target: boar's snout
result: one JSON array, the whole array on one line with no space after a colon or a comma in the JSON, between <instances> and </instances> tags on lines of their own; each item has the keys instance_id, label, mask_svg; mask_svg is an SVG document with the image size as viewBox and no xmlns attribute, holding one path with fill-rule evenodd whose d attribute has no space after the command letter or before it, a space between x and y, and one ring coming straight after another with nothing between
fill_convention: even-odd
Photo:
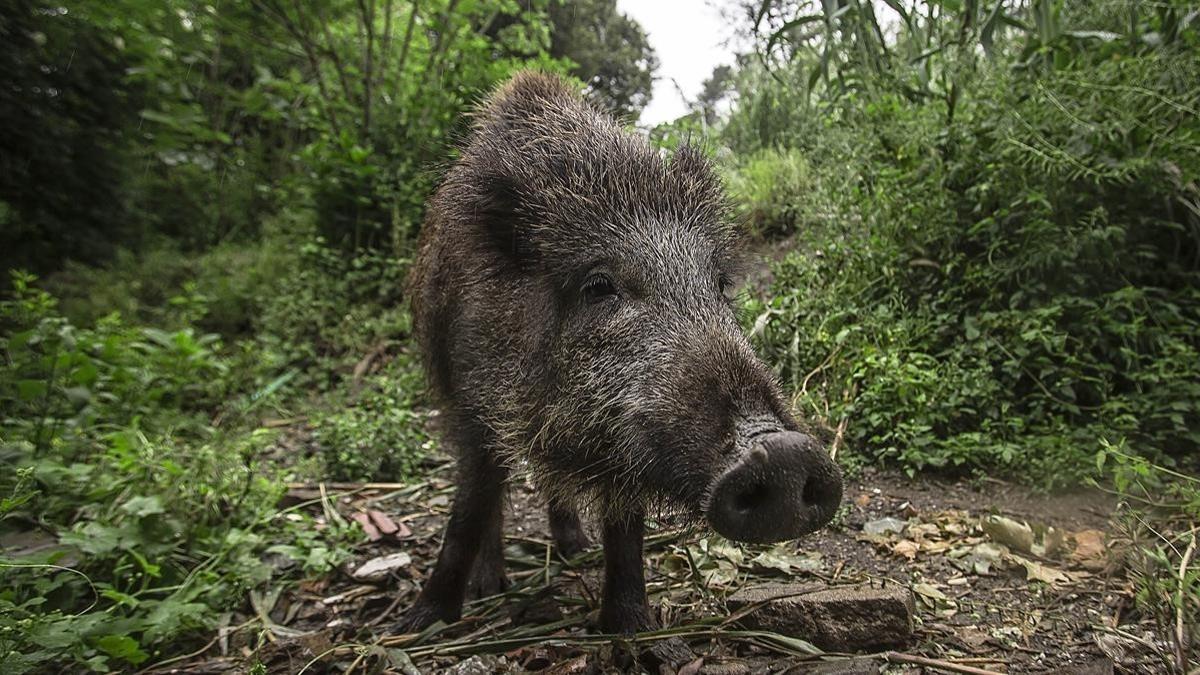
<instances>
[{"instance_id":1,"label":"boar's snout","mask_svg":"<svg viewBox=\"0 0 1200 675\"><path fill-rule=\"evenodd\" d=\"M800 432L782 431L759 436L750 451L714 481L706 517L710 524L718 533L732 540L753 543L768 543L794 539L819 529L830 521L839 507L842 495L841 471L815 440Z\"/></svg>"}]
</instances>

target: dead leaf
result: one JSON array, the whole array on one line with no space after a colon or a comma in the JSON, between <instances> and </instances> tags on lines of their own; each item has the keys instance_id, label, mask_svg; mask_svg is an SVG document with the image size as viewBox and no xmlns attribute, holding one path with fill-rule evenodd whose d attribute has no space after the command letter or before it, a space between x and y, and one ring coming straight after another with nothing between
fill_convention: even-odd
<instances>
[{"instance_id":1,"label":"dead leaf","mask_svg":"<svg viewBox=\"0 0 1200 675\"><path fill-rule=\"evenodd\" d=\"M330 577L326 576L315 579L304 579L299 582L298 587L301 592L318 594L325 590L329 583Z\"/></svg>"},{"instance_id":2,"label":"dead leaf","mask_svg":"<svg viewBox=\"0 0 1200 675\"><path fill-rule=\"evenodd\" d=\"M982 630L978 626L973 625L966 626L956 631L957 635L962 642L973 651L979 651L991 638L990 634Z\"/></svg>"},{"instance_id":3,"label":"dead leaf","mask_svg":"<svg viewBox=\"0 0 1200 675\"><path fill-rule=\"evenodd\" d=\"M1105 532L1093 529L1075 532L1073 536L1075 548L1071 556L1073 562L1083 568L1094 571L1099 571L1105 568L1106 562Z\"/></svg>"},{"instance_id":4,"label":"dead leaf","mask_svg":"<svg viewBox=\"0 0 1200 675\"><path fill-rule=\"evenodd\" d=\"M927 583L919 583L913 585L912 589L922 603L931 609L938 616L945 618L953 617L958 611L957 603L931 584Z\"/></svg>"},{"instance_id":5,"label":"dead leaf","mask_svg":"<svg viewBox=\"0 0 1200 675\"><path fill-rule=\"evenodd\" d=\"M777 570L785 574L791 574L795 572L818 572L821 568L821 562L814 558L801 556L791 552L788 544L783 544L761 553L749 560L750 564L762 568Z\"/></svg>"},{"instance_id":6,"label":"dead leaf","mask_svg":"<svg viewBox=\"0 0 1200 675\"><path fill-rule=\"evenodd\" d=\"M352 572L351 576L357 580L367 582L375 582L384 580L390 573L401 568L408 567L412 561L410 554L406 552L398 552L369 560Z\"/></svg>"},{"instance_id":7,"label":"dead leaf","mask_svg":"<svg viewBox=\"0 0 1200 675\"><path fill-rule=\"evenodd\" d=\"M715 560L708 566L701 565L701 572L706 585L713 586L727 586L731 585L737 581L739 574L738 568L733 564L726 560Z\"/></svg>"},{"instance_id":8,"label":"dead leaf","mask_svg":"<svg viewBox=\"0 0 1200 675\"><path fill-rule=\"evenodd\" d=\"M939 601L949 601L948 597L933 585L928 583L919 583L913 585L913 591L932 606Z\"/></svg>"},{"instance_id":9,"label":"dead leaf","mask_svg":"<svg viewBox=\"0 0 1200 675\"><path fill-rule=\"evenodd\" d=\"M1034 541L1032 528L1026 523L1016 521L1006 517L997 515L992 515L984 518L981 522L982 529L995 541L1017 551L1028 553L1032 551Z\"/></svg>"},{"instance_id":10,"label":"dead leaf","mask_svg":"<svg viewBox=\"0 0 1200 675\"><path fill-rule=\"evenodd\" d=\"M940 536L940 529L936 524L930 523L916 523L906 526L905 533L909 536L915 539L920 540L927 538Z\"/></svg>"},{"instance_id":11,"label":"dead leaf","mask_svg":"<svg viewBox=\"0 0 1200 675\"><path fill-rule=\"evenodd\" d=\"M1051 585L1070 582L1070 578L1067 574L1060 570L1043 565L1039 563L1014 554L1010 554L1010 558L1015 562L1023 566L1026 571L1026 579L1041 581Z\"/></svg>"},{"instance_id":12,"label":"dead leaf","mask_svg":"<svg viewBox=\"0 0 1200 675\"><path fill-rule=\"evenodd\" d=\"M1006 551L1003 547L989 542L984 542L974 546L963 561L967 565L967 569L977 575L984 576L991 574L991 567L1000 563Z\"/></svg>"},{"instance_id":13,"label":"dead leaf","mask_svg":"<svg viewBox=\"0 0 1200 675\"><path fill-rule=\"evenodd\" d=\"M684 665L677 671L677 675L697 675L704 664L704 659L701 657L694 660Z\"/></svg>"},{"instance_id":14,"label":"dead leaf","mask_svg":"<svg viewBox=\"0 0 1200 675\"><path fill-rule=\"evenodd\" d=\"M368 510L367 513L371 521L380 532L385 535L390 535L396 533L400 527L388 516L377 510Z\"/></svg>"},{"instance_id":15,"label":"dead leaf","mask_svg":"<svg viewBox=\"0 0 1200 675\"><path fill-rule=\"evenodd\" d=\"M588 662L587 655L581 655L570 660L564 661L544 671L550 675L576 675L588 671Z\"/></svg>"},{"instance_id":16,"label":"dead leaf","mask_svg":"<svg viewBox=\"0 0 1200 675\"><path fill-rule=\"evenodd\" d=\"M938 555L943 553L950 549L952 545L952 543L948 541L924 541L919 544L920 551L929 555Z\"/></svg>"},{"instance_id":17,"label":"dead leaf","mask_svg":"<svg viewBox=\"0 0 1200 675\"><path fill-rule=\"evenodd\" d=\"M1043 534L1041 545L1034 544L1033 553L1044 557L1055 558L1059 557L1066 550L1066 536L1064 532L1053 527L1048 527Z\"/></svg>"},{"instance_id":18,"label":"dead leaf","mask_svg":"<svg viewBox=\"0 0 1200 675\"><path fill-rule=\"evenodd\" d=\"M736 565L741 565L744 561L744 555L743 550L724 539L719 537L714 537L710 539L702 539L700 542L700 548L710 557L724 559Z\"/></svg>"},{"instance_id":19,"label":"dead leaf","mask_svg":"<svg viewBox=\"0 0 1200 675\"><path fill-rule=\"evenodd\" d=\"M918 543L908 540L901 540L892 547L892 552L909 560L915 560L919 549Z\"/></svg>"},{"instance_id":20,"label":"dead leaf","mask_svg":"<svg viewBox=\"0 0 1200 675\"><path fill-rule=\"evenodd\" d=\"M854 501L856 505L860 508L864 508L869 505L872 496L868 493L861 493Z\"/></svg>"},{"instance_id":21,"label":"dead leaf","mask_svg":"<svg viewBox=\"0 0 1200 675\"><path fill-rule=\"evenodd\" d=\"M367 513L357 512L350 517L361 526L370 542L375 542L383 538L383 535L375 525L370 517Z\"/></svg>"}]
</instances>

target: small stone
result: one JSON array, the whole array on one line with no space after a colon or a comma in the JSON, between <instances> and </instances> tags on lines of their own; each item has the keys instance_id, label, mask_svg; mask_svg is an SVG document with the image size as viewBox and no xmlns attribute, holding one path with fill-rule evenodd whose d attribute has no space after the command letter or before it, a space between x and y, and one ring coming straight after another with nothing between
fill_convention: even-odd
<instances>
[{"instance_id":1,"label":"small stone","mask_svg":"<svg viewBox=\"0 0 1200 675\"><path fill-rule=\"evenodd\" d=\"M700 667L700 675L748 675L751 671L750 667L744 661L726 659L721 661L707 661Z\"/></svg>"},{"instance_id":2,"label":"small stone","mask_svg":"<svg viewBox=\"0 0 1200 675\"><path fill-rule=\"evenodd\" d=\"M743 589L729 597L728 604L731 611L738 611L753 605L761 605L742 618L741 623L750 629L762 629L805 640L825 650L847 652L904 646L913 634L914 599L911 590L896 584L829 586L821 584L772 584Z\"/></svg>"}]
</instances>

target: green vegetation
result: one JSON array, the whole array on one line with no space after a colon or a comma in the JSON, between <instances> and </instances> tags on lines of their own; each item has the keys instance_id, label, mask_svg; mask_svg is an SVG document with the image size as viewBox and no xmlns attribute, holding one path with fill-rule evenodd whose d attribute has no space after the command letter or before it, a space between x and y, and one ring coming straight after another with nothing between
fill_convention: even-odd
<instances>
[{"instance_id":1,"label":"green vegetation","mask_svg":"<svg viewBox=\"0 0 1200 675\"><path fill-rule=\"evenodd\" d=\"M344 528L331 523L318 543L310 518L288 519L275 508L282 489L281 472L258 459L274 434L247 424L250 414L272 399L275 385L251 392L233 391L229 374L236 364L216 335L127 325L115 313L86 328L73 325L56 311L54 299L30 286L31 278L14 275L12 299L0 303L0 320L7 329L0 396L4 409L2 458L14 471L4 477L0 516L5 533L24 532L6 544L2 561L5 588L0 594L0 662L5 672L21 672L65 660L100 671L164 657L163 649L190 646L199 629L211 629L223 609L238 603L259 583L304 572L317 573L331 569L344 554L334 545ZM282 541L292 562L278 566L266 562L265 554ZM216 425L210 415L217 408L230 418Z\"/></svg>"},{"instance_id":2,"label":"green vegetation","mask_svg":"<svg viewBox=\"0 0 1200 675\"><path fill-rule=\"evenodd\" d=\"M1200 202L1200 61L1196 57L1197 35L1177 7L1135 14L1132 5L1087 11L1068 3L1036 2L1027 10L940 5L928 17L904 13L895 42L880 44L870 3L849 3L846 11L793 18L762 38L767 58L787 62L750 66L739 84L741 104L722 131L738 158L732 184L760 232L794 236L799 245L778 267L767 299L750 306L760 346L808 411L844 429L848 446L913 472L929 467L998 472L1047 485L1071 484L1087 474L1100 440L1125 440L1168 465L1193 453L1200 441ZM764 29L779 8L769 2L757 26Z\"/></svg>"},{"instance_id":3,"label":"green vegetation","mask_svg":"<svg viewBox=\"0 0 1200 675\"><path fill-rule=\"evenodd\" d=\"M475 100L519 67L572 73L600 104L631 117L647 102L655 58L639 25L617 13L614 1L259 1L230 5L131 0L97 3L17 0L0 13L0 462L0 672L133 669L192 652L256 592L337 569L355 532L344 520L278 506L287 480L403 480L415 477L434 446L402 285L427 198ZM746 293L746 327L804 413L834 430L845 462L974 476L996 475L1045 487L1073 486L1090 477L1131 505L1124 523L1140 603L1170 634L1200 624L1195 473L1200 421L1200 17L1186 2L904 2L757 0L740 6L749 53L715 73L688 116L650 132L664 147L703 134L758 245L789 252L772 266L770 286Z\"/></svg>"}]
</instances>

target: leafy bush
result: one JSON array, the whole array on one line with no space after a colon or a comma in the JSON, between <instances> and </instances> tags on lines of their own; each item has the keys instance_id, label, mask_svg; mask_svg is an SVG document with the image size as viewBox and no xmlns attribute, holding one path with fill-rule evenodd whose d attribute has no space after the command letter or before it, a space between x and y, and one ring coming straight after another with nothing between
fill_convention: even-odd
<instances>
[{"instance_id":1,"label":"leafy bush","mask_svg":"<svg viewBox=\"0 0 1200 675\"><path fill-rule=\"evenodd\" d=\"M305 381L320 391L327 391L352 372L354 366L371 351L407 336L410 331L410 320L401 294L408 261L368 249L348 258L317 236L300 236L290 244L296 248L295 263L263 289L254 323L255 338L246 345L260 362L253 371L269 376L293 367L305 373Z\"/></svg>"},{"instance_id":2,"label":"leafy bush","mask_svg":"<svg viewBox=\"0 0 1200 675\"><path fill-rule=\"evenodd\" d=\"M1112 483L1121 501L1118 517L1119 530L1127 540L1127 562L1134 584L1137 609L1154 619L1166 642L1174 647L1174 657L1164 664L1169 671L1186 672L1200 664L1200 653L1195 652L1195 645L1200 644L1200 561L1197 549L1200 539L1200 480L1153 463L1140 456L1131 454L1123 440L1117 443L1106 443L1096 455L1097 467L1107 481Z\"/></svg>"},{"instance_id":3,"label":"leafy bush","mask_svg":"<svg viewBox=\"0 0 1200 675\"><path fill-rule=\"evenodd\" d=\"M424 388L423 376L417 364L406 351L387 365L384 370L356 386L351 384L351 391L339 391L327 402L331 405L311 421L316 440L322 451L323 475L332 480L400 480L414 475L420 460L428 454L431 443L425 423L422 395Z\"/></svg>"},{"instance_id":4,"label":"leafy bush","mask_svg":"<svg viewBox=\"0 0 1200 675\"><path fill-rule=\"evenodd\" d=\"M807 202L806 196L812 194L823 195L822 191L812 185L814 177L804 156L796 150L776 151L760 151L741 160L729 177L728 186L731 197L741 210L743 219L754 234L761 237L774 237L788 234L806 226L809 218L823 216L822 212L804 213L813 206Z\"/></svg>"},{"instance_id":5,"label":"leafy bush","mask_svg":"<svg viewBox=\"0 0 1200 675\"><path fill-rule=\"evenodd\" d=\"M849 444L914 471L928 467L1000 469L1047 485L1074 481L1087 473L1095 438L1124 438L1167 464L1200 446L1200 191L1200 125L1196 111L1200 75L1194 55L1163 50L1121 58L1081 59L1063 70L1034 74L999 66L984 69L961 87L955 124L948 127L939 107L912 104L900 96L884 96L840 112L834 129L820 119L790 133L816 175L802 204L832 203L831 216L800 232L801 250L777 266L771 298L750 303L758 343L809 411L843 427Z\"/></svg>"},{"instance_id":6,"label":"leafy bush","mask_svg":"<svg viewBox=\"0 0 1200 675\"><path fill-rule=\"evenodd\" d=\"M57 314L52 297L32 287L30 276L14 276L14 298L0 303L5 358L0 365L0 462L14 470L0 475L0 538L7 542L0 563L0 670L16 673L44 669L48 664L70 662L93 670L112 670L185 649L199 629L211 628L219 613L243 603L246 591L282 574L261 559L276 537L298 548L297 541L331 552L337 548L314 539L311 528L283 518L274 509L282 484L256 460L273 433L241 427L214 428L211 417L228 399L228 361L220 355L218 339L187 327L174 331L130 327L113 315L88 328L77 327ZM337 554L323 556L325 570L337 562ZM324 536L336 538L341 533L333 527Z\"/></svg>"}]
</instances>

